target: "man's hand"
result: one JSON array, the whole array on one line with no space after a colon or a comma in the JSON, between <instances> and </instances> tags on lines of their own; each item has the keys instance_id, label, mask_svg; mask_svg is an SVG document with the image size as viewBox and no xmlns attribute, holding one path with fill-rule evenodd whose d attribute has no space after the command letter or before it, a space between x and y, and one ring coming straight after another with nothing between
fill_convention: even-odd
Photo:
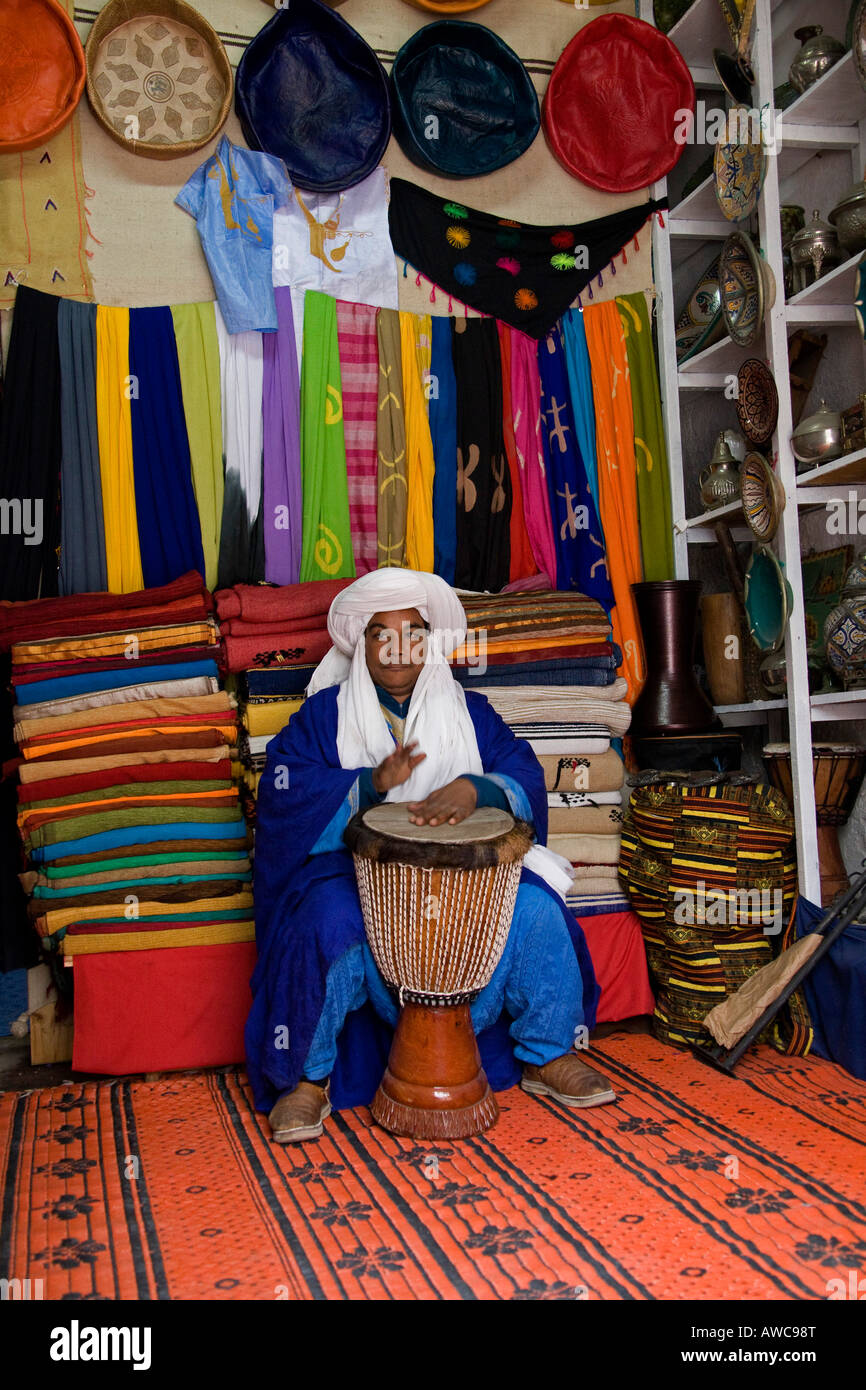
<instances>
[{"instance_id":1,"label":"man's hand","mask_svg":"<svg viewBox=\"0 0 866 1390\"><path fill-rule=\"evenodd\" d=\"M477 793L474 784L466 778L458 778L445 786L434 791L422 802L408 803L409 818L412 823L421 825L458 824L475 810L477 802Z\"/></svg>"},{"instance_id":2,"label":"man's hand","mask_svg":"<svg viewBox=\"0 0 866 1390\"><path fill-rule=\"evenodd\" d=\"M383 795L389 790L406 782L414 768L427 757L425 753L412 753L417 747L417 740L404 746L400 745L373 771L372 778L373 785L378 795Z\"/></svg>"}]
</instances>

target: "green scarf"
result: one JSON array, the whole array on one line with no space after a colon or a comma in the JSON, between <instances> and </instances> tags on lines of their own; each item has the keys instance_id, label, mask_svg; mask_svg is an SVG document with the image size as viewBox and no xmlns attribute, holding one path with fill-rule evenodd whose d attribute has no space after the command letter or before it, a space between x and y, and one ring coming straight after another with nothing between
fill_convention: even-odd
<instances>
[{"instance_id":1,"label":"green scarf","mask_svg":"<svg viewBox=\"0 0 866 1390\"><path fill-rule=\"evenodd\" d=\"M662 418L656 363L645 296L642 291L617 298L616 302L622 323L628 359L634 420L638 507L644 579L649 582L674 578L674 563L669 469Z\"/></svg>"},{"instance_id":2,"label":"green scarf","mask_svg":"<svg viewBox=\"0 0 866 1390\"><path fill-rule=\"evenodd\" d=\"M224 490L224 467L222 451L222 419L220 361L213 302L171 305L181 382L183 404L189 442L193 485L200 522L206 573L204 577L208 589L216 588Z\"/></svg>"},{"instance_id":3,"label":"green scarf","mask_svg":"<svg viewBox=\"0 0 866 1390\"><path fill-rule=\"evenodd\" d=\"M301 458L303 501L302 555L300 573L301 582L355 576L349 517L348 490L335 298L316 291L307 291L305 297L301 383Z\"/></svg>"}]
</instances>

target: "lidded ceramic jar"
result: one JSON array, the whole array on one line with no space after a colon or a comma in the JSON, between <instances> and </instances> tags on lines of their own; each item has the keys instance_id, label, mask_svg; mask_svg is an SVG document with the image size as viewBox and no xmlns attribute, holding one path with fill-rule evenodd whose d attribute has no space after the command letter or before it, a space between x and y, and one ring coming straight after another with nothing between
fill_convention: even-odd
<instances>
[{"instance_id":1,"label":"lidded ceramic jar","mask_svg":"<svg viewBox=\"0 0 866 1390\"><path fill-rule=\"evenodd\" d=\"M866 548L856 557L846 576L839 605L828 615L824 628L825 649L829 665L846 690L866 687Z\"/></svg>"}]
</instances>

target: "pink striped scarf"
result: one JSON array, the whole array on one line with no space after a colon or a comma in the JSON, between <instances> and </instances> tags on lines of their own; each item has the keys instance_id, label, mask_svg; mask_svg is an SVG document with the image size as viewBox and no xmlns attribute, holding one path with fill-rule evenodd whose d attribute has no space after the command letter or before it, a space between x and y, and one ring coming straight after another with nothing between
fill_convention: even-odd
<instances>
[{"instance_id":1,"label":"pink striped scarf","mask_svg":"<svg viewBox=\"0 0 866 1390\"><path fill-rule=\"evenodd\" d=\"M337 324L343 399L343 418L347 469L350 524L356 572L358 576L377 567L377 477L378 351L375 307L337 299Z\"/></svg>"},{"instance_id":2,"label":"pink striped scarf","mask_svg":"<svg viewBox=\"0 0 866 1390\"><path fill-rule=\"evenodd\" d=\"M555 584L556 554L553 536L542 439L540 406L541 388L537 357L537 343L513 328L507 327L503 330L511 335L511 392L516 450L521 470L525 524L532 553L539 570L547 573Z\"/></svg>"}]
</instances>

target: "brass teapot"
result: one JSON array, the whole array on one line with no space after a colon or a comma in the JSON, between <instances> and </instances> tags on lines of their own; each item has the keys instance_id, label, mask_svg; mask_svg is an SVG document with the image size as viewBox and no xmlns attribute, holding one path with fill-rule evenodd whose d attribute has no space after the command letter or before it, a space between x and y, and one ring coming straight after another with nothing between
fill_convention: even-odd
<instances>
[{"instance_id":1,"label":"brass teapot","mask_svg":"<svg viewBox=\"0 0 866 1390\"><path fill-rule=\"evenodd\" d=\"M738 465L722 431L718 436L709 465L699 474L700 493L702 501L708 510L723 506L738 499L740 495L740 479Z\"/></svg>"}]
</instances>

